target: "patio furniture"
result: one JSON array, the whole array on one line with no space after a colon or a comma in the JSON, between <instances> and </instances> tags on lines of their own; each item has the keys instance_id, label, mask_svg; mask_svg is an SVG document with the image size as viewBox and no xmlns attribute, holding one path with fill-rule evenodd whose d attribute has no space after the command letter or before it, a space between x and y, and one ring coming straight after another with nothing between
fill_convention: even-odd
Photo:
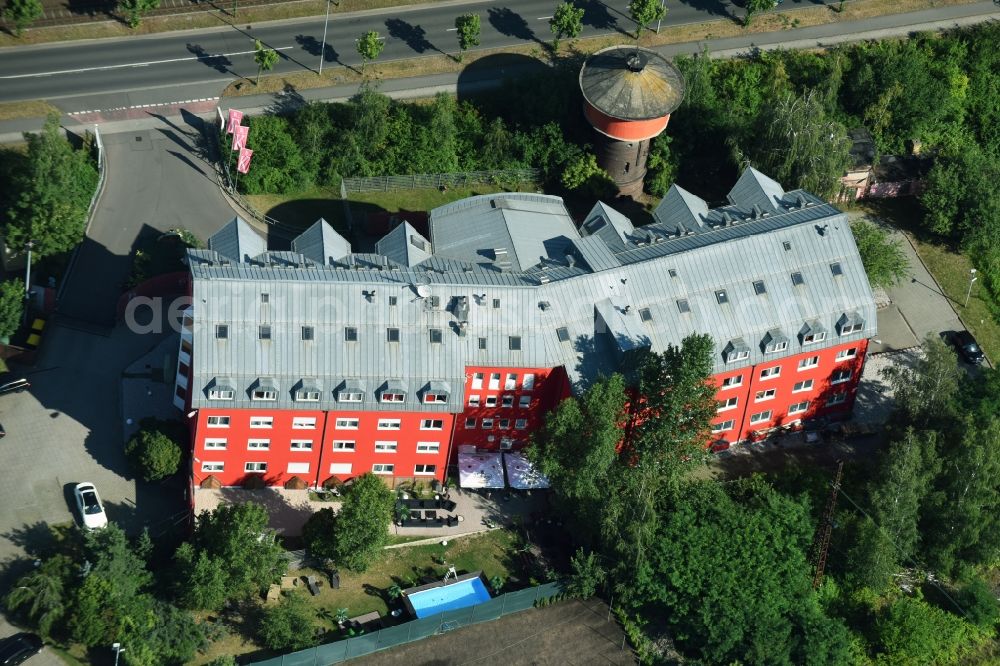
<instances>
[{"instance_id":1,"label":"patio furniture","mask_svg":"<svg viewBox=\"0 0 1000 666\"><path fill-rule=\"evenodd\" d=\"M456 517L452 515L447 516L447 526L450 527L456 526L458 523L458 521Z\"/></svg>"},{"instance_id":2,"label":"patio furniture","mask_svg":"<svg viewBox=\"0 0 1000 666\"><path fill-rule=\"evenodd\" d=\"M429 521L435 521L437 518L437 512L434 510L428 510L424 512L425 519Z\"/></svg>"},{"instance_id":3,"label":"patio furniture","mask_svg":"<svg viewBox=\"0 0 1000 666\"><path fill-rule=\"evenodd\" d=\"M437 521L439 525L443 525L445 522L446 517L444 515L440 515L437 517Z\"/></svg>"},{"instance_id":4,"label":"patio furniture","mask_svg":"<svg viewBox=\"0 0 1000 666\"><path fill-rule=\"evenodd\" d=\"M437 507L437 502L434 500L421 500L421 504L420 508L425 509L433 509Z\"/></svg>"},{"instance_id":5,"label":"patio furniture","mask_svg":"<svg viewBox=\"0 0 1000 666\"><path fill-rule=\"evenodd\" d=\"M413 520L420 520L422 519L422 515L420 511L415 510L411 510L410 513L410 519Z\"/></svg>"},{"instance_id":6,"label":"patio furniture","mask_svg":"<svg viewBox=\"0 0 1000 666\"><path fill-rule=\"evenodd\" d=\"M340 579L338 571L333 571L330 575L330 585L331 589L340 589Z\"/></svg>"},{"instance_id":7,"label":"patio furniture","mask_svg":"<svg viewBox=\"0 0 1000 666\"><path fill-rule=\"evenodd\" d=\"M319 588L317 584L315 576L307 576L306 579L306 583L311 594L315 596L319 594Z\"/></svg>"},{"instance_id":8,"label":"patio furniture","mask_svg":"<svg viewBox=\"0 0 1000 666\"><path fill-rule=\"evenodd\" d=\"M420 518L421 526L426 526L426 525L428 518L426 514L422 514Z\"/></svg>"},{"instance_id":9,"label":"patio furniture","mask_svg":"<svg viewBox=\"0 0 1000 666\"><path fill-rule=\"evenodd\" d=\"M453 501L449 500L444 500L439 508L449 512L453 512L457 507L457 503Z\"/></svg>"}]
</instances>

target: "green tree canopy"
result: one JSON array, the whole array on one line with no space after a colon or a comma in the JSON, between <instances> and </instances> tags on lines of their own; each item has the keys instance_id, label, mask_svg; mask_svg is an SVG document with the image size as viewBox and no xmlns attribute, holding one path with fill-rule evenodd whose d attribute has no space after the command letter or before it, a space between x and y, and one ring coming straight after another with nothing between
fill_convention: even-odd
<instances>
[{"instance_id":1,"label":"green tree canopy","mask_svg":"<svg viewBox=\"0 0 1000 666\"><path fill-rule=\"evenodd\" d=\"M312 514L303 526L303 539L312 556L321 559L334 559L336 555L336 533L337 519L336 514L332 508L324 508Z\"/></svg>"},{"instance_id":2,"label":"green tree canopy","mask_svg":"<svg viewBox=\"0 0 1000 666\"><path fill-rule=\"evenodd\" d=\"M746 8L743 25L748 26L757 14L773 8L776 4L776 0L746 0L745 8Z\"/></svg>"},{"instance_id":3,"label":"green tree canopy","mask_svg":"<svg viewBox=\"0 0 1000 666\"><path fill-rule=\"evenodd\" d=\"M896 406L902 423L919 427L950 423L955 412L961 373L954 350L931 333L922 344L922 355L912 367L897 365L884 368L882 374L893 389Z\"/></svg>"},{"instance_id":4,"label":"green tree canopy","mask_svg":"<svg viewBox=\"0 0 1000 666\"><path fill-rule=\"evenodd\" d=\"M249 193L269 193L274 194L294 192L308 186L311 181L298 146L292 137L288 121L278 116L264 115L252 117L249 124L248 146L254 150L253 163L248 173L240 175L239 184Z\"/></svg>"},{"instance_id":5,"label":"green tree canopy","mask_svg":"<svg viewBox=\"0 0 1000 666\"><path fill-rule=\"evenodd\" d=\"M909 261L899 242L891 239L887 231L882 227L865 220L858 220L851 223L851 229L866 273L872 286L886 288L896 285L908 274L910 266Z\"/></svg>"},{"instance_id":6,"label":"green tree canopy","mask_svg":"<svg viewBox=\"0 0 1000 666\"><path fill-rule=\"evenodd\" d=\"M44 8L40 0L8 0L3 12L3 18L14 26L14 32L15 36L20 36L25 28L42 16L44 12Z\"/></svg>"},{"instance_id":7,"label":"green tree canopy","mask_svg":"<svg viewBox=\"0 0 1000 666\"><path fill-rule=\"evenodd\" d=\"M25 288L23 280L15 278L0 284L0 337L8 337L14 334L20 327L24 309L25 299Z\"/></svg>"},{"instance_id":8,"label":"green tree canopy","mask_svg":"<svg viewBox=\"0 0 1000 666\"><path fill-rule=\"evenodd\" d=\"M455 26L459 43L460 53L458 60L461 61L465 51L480 44L480 40L481 22L478 14L473 13L469 13L458 16L455 20Z\"/></svg>"},{"instance_id":9,"label":"green tree canopy","mask_svg":"<svg viewBox=\"0 0 1000 666\"><path fill-rule=\"evenodd\" d=\"M197 517L192 542L196 549L219 561L228 578L227 587L230 598L239 598L259 593L278 580L288 567L282 549L276 541L273 533L268 527L268 513L263 505L253 502L221 505L212 512L204 511Z\"/></svg>"},{"instance_id":10,"label":"green tree canopy","mask_svg":"<svg viewBox=\"0 0 1000 666\"><path fill-rule=\"evenodd\" d=\"M570 560L571 574L566 585L566 589L569 594L584 599L592 597L603 583L606 577L606 572L599 562L597 553L591 552L585 552L583 548L579 548Z\"/></svg>"},{"instance_id":11,"label":"green tree canopy","mask_svg":"<svg viewBox=\"0 0 1000 666\"><path fill-rule=\"evenodd\" d=\"M279 603L264 609L259 624L259 635L264 645L275 650L300 650L314 644L314 612L301 592L293 591L283 597Z\"/></svg>"},{"instance_id":12,"label":"green tree canopy","mask_svg":"<svg viewBox=\"0 0 1000 666\"><path fill-rule=\"evenodd\" d=\"M142 428L126 443L125 452L134 470L147 482L158 481L177 473L183 455L180 443L174 438L178 435L183 435L183 428L178 428L172 423L147 419L142 422Z\"/></svg>"},{"instance_id":13,"label":"green tree canopy","mask_svg":"<svg viewBox=\"0 0 1000 666\"><path fill-rule=\"evenodd\" d=\"M376 31L369 30L361 35L357 41L356 48L359 55L362 59L362 74L368 62L376 60L380 55L384 48L384 43L381 39L379 33Z\"/></svg>"},{"instance_id":14,"label":"green tree canopy","mask_svg":"<svg viewBox=\"0 0 1000 666\"><path fill-rule=\"evenodd\" d=\"M351 570L364 571L377 559L388 540L388 531L392 518L394 499L393 493L378 476L368 473L356 478L345 497L336 516L334 558L337 563Z\"/></svg>"},{"instance_id":15,"label":"green tree canopy","mask_svg":"<svg viewBox=\"0 0 1000 666\"><path fill-rule=\"evenodd\" d=\"M876 624L877 637L883 653L878 663L891 665L924 664L947 664L956 663L969 633L969 626L958 617L929 604L920 598L903 596L892 603L879 618Z\"/></svg>"},{"instance_id":16,"label":"green tree canopy","mask_svg":"<svg viewBox=\"0 0 1000 666\"><path fill-rule=\"evenodd\" d=\"M262 71L270 71L277 63L279 59L279 54L274 49L267 47L259 39L255 41L255 47L254 60L258 67L255 85L258 85L260 77Z\"/></svg>"},{"instance_id":17,"label":"green tree canopy","mask_svg":"<svg viewBox=\"0 0 1000 666\"><path fill-rule=\"evenodd\" d=\"M615 183L603 168L598 165L594 153L582 153L566 164L561 177L561 183L566 189L573 190L598 199L603 199L613 195L616 189Z\"/></svg>"},{"instance_id":18,"label":"green tree canopy","mask_svg":"<svg viewBox=\"0 0 1000 666\"><path fill-rule=\"evenodd\" d=\"M118 0L117 10L123 15L129 27L135 29L140 25L142 17L150 11L160 7L160 0Z\"/></svg>"},{"instance_id":19,"label":"green tree canopy","mask_svg":"<svg viewBox=\"0 0 1000 666\"><path fill-rule=\"evenodd\" d=\"M553 49L558 49L558 43L562 38L567 37L574 39L578 37L582 31L583 25L582 20L586 9L576 6L571 0L559 4L549 22L550 30L554 36L553 43Z\"/></svg>"},{"instance_id":20,"label":"green tree canopy","mask_svg":"<svg viewBox=\"0 0 1000 666\"><path fill-rule=\"evenodd\" d=\"M630 0L628 8L631 18L637 23L636 40L640 37L643 29L655 21L661 20L666 14L667 10L660 0Z\"/></svg>"},{"instance_id":21,"label":"green tree canopy","mask_svg":"<svg viewBox=\"0 0 1000 666\"><path fill-rule=\"evenodd\" d=\"M7 610L18 615L36 627L42 636L49 637L53 629L63 618L67 611L71 591L70 585L75 574L75 568L72 561L68 556L60 554L46 560L36 569L20 578L6 596L5 603Z\"/></svg>"},{"instance_id":22,"label":"green tree canopy","mask_svg":"<svg viewBox=\"0 0 1000 666\"><path fill-rule=\"evenodd\" d=\"M186 542L180 545L174 555L174 574L173 579L176 598L182 607L193 610L219 610L228 598L228 586L229 578L220 559L212 557L205 551L196 551L192 543Z\"/></svg>"}]
</instances>

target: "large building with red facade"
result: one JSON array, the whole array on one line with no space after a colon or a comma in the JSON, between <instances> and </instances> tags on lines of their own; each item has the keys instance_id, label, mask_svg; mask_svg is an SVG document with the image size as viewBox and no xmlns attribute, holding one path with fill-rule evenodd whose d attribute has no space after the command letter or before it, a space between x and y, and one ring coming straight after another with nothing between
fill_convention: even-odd
<instances>
[{"instance_id":1,"label":"large building with red facade","mask_svg":"<svg viewBox=\"0 0 1000 666\"><path fill-rule=\"evenodd\" d=\"M491 451L519 450L557 402L641 350L660 351L695 332L712 335L719 406L712 437L733 442L814 417L847 415L851 410L869 338L875 335L875 303L845 214L805 191L788 192L758 171L747 169L730 192L728 204L711 210L704 201L674 185L655 211L653 223L636 228L626 216L599 202L578 226L557 196L515 193L475 196L431 211L428 238L404 222L383 238L372 253L358 253L322 219L297 238L288 251L268 251L264 240L245 222L236 218L209 240L208 249L189 251L193 298L182 333L175 403L189 414L194 435L193 483L205 486L269 485L312 486L373 471L390 481L443 479L460 445Z\"/></svg>"}]
</instances>

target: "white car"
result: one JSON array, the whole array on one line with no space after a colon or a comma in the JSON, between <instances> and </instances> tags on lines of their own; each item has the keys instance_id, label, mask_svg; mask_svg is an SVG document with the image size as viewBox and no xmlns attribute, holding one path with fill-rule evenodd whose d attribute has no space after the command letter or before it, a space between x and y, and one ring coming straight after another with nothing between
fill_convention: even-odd
<instances>
[{"instance_id":1,"label":"white car","mask_svg":"<svg viewBox=\"0 0 1000 666\"><path fill-rule=\"evenodd\" d=\"M76 485L74 492L78 508L82 518L83 524L86 529L99 529L107 526L108 520L95 486L89 482L84 482Z\"/></svg>"}]
</instances>

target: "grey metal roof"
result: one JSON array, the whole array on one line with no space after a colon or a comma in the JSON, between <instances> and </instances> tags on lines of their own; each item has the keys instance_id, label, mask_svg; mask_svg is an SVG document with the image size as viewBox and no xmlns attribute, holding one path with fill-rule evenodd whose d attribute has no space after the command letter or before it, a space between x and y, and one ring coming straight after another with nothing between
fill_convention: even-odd
<instances>
[{"instance_id":1,"label":"grey metal roof","mask_svg":"<svg viewBox=\"0 0 1000 666\"><path fill-rule=\"evenodd\" d=\"M236 262L241 262L250 257L258 256L266 250L266 241L255 232L251 226L240 217L236 217L208 239L208 249L216 252L222 256Z\"/></svg>"},{"instance_id":2,"label":"grey metal roof","mask_svg":"<svg viewBox=\"0 0 1000 666\"><path fill-rule=\"evenodd\" d=\"M292 250L321 265L328 265L345 257L351 253L351 244L333 229L325 219L321 218L292 241Z\"/></svg>"},{"instance_id":3,"label":"grey metal roof","mask_svg":"<svg viewBox=\"0 0 1000 666\"><path fill-rule=\"evenodd\" d=\"M709 207L705 201L674 184L673 184L654 211L653 216L656 222L668 229L691 230L698 230L704 226L709 214Z\"/></svg>"},{"instance_id":4,"label":"grey metal roof","mask_svg":"<svg viewBox=\"0 0 1000 666\"><path fill-rule=\"evenodd\" d=\"M755 206L759 206L762 211L770 213L779 211L781 201L785 194L781 185L772 179L750 166L743 173L727 196L728 200L734 204L738 203L751 209Z\"/></svg>"},{"instance_id":5,"label":"grey metal roof","mask_svg":"<svg viewBox=\"0 0 1000 666\"><path fill-rule=\"evenodd\" d=\"M599 236L610 248L623 249L628 242L635 229L630 220L622 214L599 201L595 204L582 223L580 229L581 234Z\"/></svg>"},{"instance_id":6,"label":"grey metal roof","mask_svg":"<svg viewBox=\"0 0 1000 666\"><path fill-rule=\"evenodd\" d=\"M376 252L404 266L411 267L424 261L432 256L431 243L412 227L409 222L404 221L376 243Z\"/></svg>"},{"instance_id":7,"label":"grey metal roof","mask_svg":"<svg viewBox=\"0 0 1000 666\"><path fill-rule=\"evenodd\" d=\"M587 59L579 74L580 87L586 101L606 115L625 120L638 120L664 117L681 104L685 90L685 82L679 70L662 56L654 51L636 46L612 46L596 52Z\"/></svg>"},{"instance_id":8,"label":"grey metal roof","mask_svg":"<svg viewBox=\"0 0 1000 666\"><path fill-rule=\"evenodd\" d=\"M875 303L845 215L801 190L780 197L777 211L756 219L747 213L753 205L735 196L733 205L711 211L697 232L680 236L656 222L606 244L601 235L577 236L558 198L507 194L476 197L431 212L434 255L411 267L378 255L351 255L334 264L270 265L253 260L226 263L212 250L190 250L194 308L193 405L226 405L207 398L212 379L226 377L237 387L234 406L251 407L245 390L261 377L275 378L279 388L277 407L329 410L348 380L363 386L364 403L351 403L351 409L441 411L441 405L421 405L419 395L409 392L402 403L378 403L376 392L388 382L402 381L413 390L434 381L462 388L468 365L533 368L564 366L573 381L581 385L600 372L612 371L621 353L647 345L657 352L693 333L709 333L716 342L715 372L765 361L761 344L769 330L778 329L788 338L788 349L765 357L771 360L805 351L799 333L806 324L827 329L826 339L807 347L813 350L875 335ZM554 249L524 271L514 259L503 270L476 252L498 236L511 238L524 229L529 245ZM308 378L319 378L323 386L320 402L294 402L295 387ZM522 211L508 220L509 208L494 208L490 201L500 198L537 204L540 212ZM747 359L728 365L722 351L738 339L750 351ZM862 320L864 330L840 337L842 321ZM271 325L271 340L256 339L260 324ZM228 339L215 339L215 324L229 325ZM447 410L459 410L462 396L452 393ZM430 328L442 330L441 343L430 343ZM586 248L579 259L568 260L565 251ZM313 340L302 340L301 326L313 327ZM356 329L356 341L345 341L345 326ZM399 342L388 342L388 328L397 329ZM843 274L834 276L829 265L839 261ZM803 275L803 285L792 285L792 272ZM728 301L720 304L715 292L725 289ZM767 289L758 295L752 283L762 281ZM678 310L679 299L687 300L688 312ZM560 342L559 328L565 328L569 340ZM520 349L512 349L511 337L520 338ZM723 222L723 211L737 221Z\"/></svg>"}]
</instances>

